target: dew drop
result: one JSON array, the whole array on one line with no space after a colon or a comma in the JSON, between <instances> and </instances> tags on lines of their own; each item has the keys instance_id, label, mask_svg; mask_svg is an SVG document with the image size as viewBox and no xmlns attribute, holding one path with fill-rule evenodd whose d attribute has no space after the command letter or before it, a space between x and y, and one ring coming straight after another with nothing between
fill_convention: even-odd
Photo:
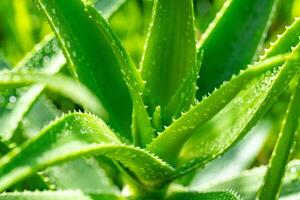
<instances>
[{"instance_id":1,"label":"dew drop","mask_svg":"<svg viewBox=\"0 0 300 200\"><path fill-rule=\"evenodd\" d=\"M15 96L10 96L9 99L10 104L11 103L15 103L17 99Z\"/></svg>"}]
</instances>

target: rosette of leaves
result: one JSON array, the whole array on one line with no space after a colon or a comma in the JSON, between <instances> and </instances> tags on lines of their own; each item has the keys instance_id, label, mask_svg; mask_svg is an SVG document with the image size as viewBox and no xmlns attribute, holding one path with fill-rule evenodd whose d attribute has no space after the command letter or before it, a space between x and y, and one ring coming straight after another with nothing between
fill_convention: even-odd
<instances>
[{"instance_id":1,"label":"rosette of leaves","mask_svg":"<svg viewBox=\"0 0 300 200\"><path fill-rule=\"evenodd\" d=\"M45 199L83 200L102 199L216 199L229 200L246 198L275 199L280 195L280 186L284 183L283 199L298 193L290 180L282 181L288 164L300 114L298 73L300 66L300 20L296 19L266 50L262 48L279 0L227 0L199 40L196 39L194 4L193 0L154 0L152 18L140 66L136 66L106 20L125 2L120 0L88 2L77 0L34 0L36 5L44 15L53 29L54 35L50 35L14 67L1 62L0 86L1 90L0 131L1 142L0 177L0 199ZM220 182L201 190L185 187L178 179L188 174L195 176L192 172L219 157L241 140L272 106L289 85L293 91L277 143L267 171L254 172L252 177L243 177L248 187L256 188L247 193L239 189L239 180L233 179L224 183ZM51 90L65 96L80 106L80 110L62 114L42 92ZM70 75L61 72L63 67L68 67ZM250 181L256 177L259 183ZM261 177L266 174L264 181Z\"/></svg>"}]
</instances>

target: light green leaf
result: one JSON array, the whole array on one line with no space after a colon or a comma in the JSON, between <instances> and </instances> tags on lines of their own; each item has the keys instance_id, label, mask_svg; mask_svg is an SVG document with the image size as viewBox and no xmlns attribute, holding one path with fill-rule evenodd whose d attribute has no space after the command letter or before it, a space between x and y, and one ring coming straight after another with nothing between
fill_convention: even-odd
<instances>
[{"instance_id":1,"label":"light green leaf","mask_svg":"<svg viewBox=\"0 0 300 200\"><path fill-rule=\"evenodd\" d=\"M149 150L160 157L164 160L173 164L175 164L177 156L185 142L194 134L209 120L223 108L254 78L260 75L270 69L283 63L286 58L282 55L278 56L270 59L260 63L255 66L250 67L239 75L235 77L233 77L231 81L222 85L219 89L214 92L207 98L202 101L185 113L178 119L176 120L168 127L156 138L153 141L147 148Z\"/></svg>"},{"instance_id":2,"label":"light green leaf","mask_svg":"<svg viewBox=\"0 0 300 200\"><path fill-rule=\"evenodd\" d=\"M283 176L284 176L286 168L292 152L292 147L295 141L296 133L300 118L300 79L299 79L296 86L295 90L291 97L290 101L285 117L282 122L281 130L279 135L274 149L272 155L267 172L265 176L265 180L260 192L258 194L258 199L262 200L275 199L277 198L279 194Z\"/></svg>"},{"instance_id":3,"label":"light green leaf","mask_svg":"<svg viewBox=\"0 0 300 200\"><path fill-rule=\"evenodd\" d=\"M111 181L95 160L96 159L91 158L87 159L79 158L62 164L57 166L50 167L41 173L41 177L45 177L43 180L49 184L49 188L59 190L77 189L82 191L85 193L89 193L97 194L101 193L110 194L119 192L117 188L113 185ZM44 127L52 120L61 115L61 112L58 111L50 101L43 96L41 96L36 102L28 113L23 121L22 126L23 134L26 139L29 138L35 137L43 127ZM28 179L24 180L27 181Z\"/></svg>"},{"instance_id":4,"label":"light green leaf","mask_svg":"<svg viewBox=\"0 0 300 200\"><path fill-rule=\"evenodd\" d=\"M133 120L136 120L139 135L133 138L137 144L143 147L147 144L151 142L154 135L154 131L152 128L150 120L145 106L142 97L142 93L143 82L131 59L123 47L118 39L111 30L110 28L103 18L91 6L87 6L88 11L92 17L100 26L105 28L111 39L113 43L113 49L115 53L121 64L121 71L124 77L124 79L128 87L131 98L133 103L134 111Z\"/></svg>"},{"instance_id":5,"label":"light green leaf","mask_svg":"<svg viewBox=\"0 0 300 200\"><path fill-rule=\"evenodd\" d=\"M80 0L73 0L63 1L57 0L53 1L45 0L36 0L36 5L38 5L43 13L47 18L61 44L62 48L75 76L92 91L101 101L104 107L110 115L107 123L111 126L127 139L131 139L130 129L132 108L132 101L121 71L123 58L119 51L115 51L116 49L114 41L108 29L109 27L107 23L104 19L100 20L94 18L94 13Z\"/></svg>"},{"instance_id":6,"label":"light green leaf","mask_svg":"<svg viewBox=\"0 0 300 200\"><path fill-rule=\"evenodd\" d=\"M26 114L30 109L44 89L42 86L33 86L33 88L23 90L18 88L17 93L13 92L9 92L1 97L2 102L4 98L7 102L11 98L16 101L12 104L9 104L8 107L1 105L0 118L0 123L3 125L5 121L5 126L0 126L0 135L2 139L7 140L11 138L18 127L21 121ZM56 39L52 34L47 36L44 40L35 46L33 50L28 53L17 65L13 70L39 70L46 73L53 74L57 73L61 69L65 63L65 59L59 47ZM120 6L125 0L119 0L117 4L112 4L111 0L109 2L100 0L98 0L94 3L99 4L98 9L104 12L106 17L109 18ZM5 62L1 61L0 68L3 67L9 68L9 65ZM105 4L102 2L106 2Z\"/></svg>"},{"instance_id":7,"label":"light green leaf","mask_svg":"<svg viewBox=\"0 0 300 200\"><path fill-rule=\"evenodd\" d=\"M14 192L4 193L0 194L0 200L95 200L99 199L104 200L120 200L124 198L118 196L102 194L104 195L89 195L85 194L78 190L69 190L67 191L38 191L30 192L32 191L18 192Z\"/></svg>"},{"instance_id":8,"label":"light green leaf","mask_svg":"<svg viewBox=\"0 0 300 200\"><path fill-rule=\"evenodd\" d=\"M260 50L271 22L272 16L278 4L278 0L226 0L223 7L216 16L214 20L203 34L198 47L204 50L204 56L200 74L200 78L198 82L198 87L200 88L197 92L197 97L200 98L207 93L212 92L214 88L218 87L222 82L227 80L234 74L245 68L256 59L257 54Z\"/></svg>"},{"instance_id":9,"label":"light green leaf","mask_svg":"<svg viewBox=\"0 0 300 200\"><path fill-rule=\"evenodd\" d=\"M246 70L242 72L239 76L233 77L231 81L222 85L219 89L214 91L210 96L202 101L177 120L161 134L149 145L148 149L165 160L174 163L176 156L185 142L192 135L204 124L222 109L250 82L251 78L257 77L268 70L267 67L273 68L272 67L280 65L280 55L273 58L268 57L275 54L272 52L283 53L288 53L291 51L291 47L297 44L296 39L299 41L299 20L296 20L291 27L287 29L277 41L266 51L265 56L261 58L261 62L255 64L262 67L250 67ZM234 132L243 129L243 126L235 129L237 121L243 121L250 112L254 106L251 101L247 96L248 95L254 99L260 95L256 93L261 84L265 87L268 79L273 80L270 73L268 73L266 78L261 77L253 81L252 90L249 88L236 98L235 101L238 105L231 104L233 110L227 109L227 116L223 113L219 114L223 116L221 125L217 120L214 125L211 121L211 127L206 130L202 128L202 131L209 133L207 136L219 135L218 137L223 144L225 144L219 134L226 135L229 134L223 134L224 130L228 130L234 136ZM299 55L296 49L290 57L289 64L293 63ZM246 106L241 107L239 103L244 101L242 95L245 95L245 98L249 104L249 108ZM293 77L288 77L290 78L285 80L284 85L279 86L283 90L286 84ZM266 94L266 90L261 91L263 99ZM281 77L288 75L289 70L283 70L285 74ZM194 138L195 142L203 143ZM293 71L293 67L289 66L290 70ZM226 118L229 124L225 123ZM234 115L239 118L234 119ZM209 141L214 141L211 137ZM274 88L274 91L280 91ZM245 108L245 112L241 110ZM295 69L294 73L298 71ZM272 93L268 95L271 97ZM250 94L251 92L256 94ZM235 131L232 131L232 127ZM210 144L209 142L205 144Z\"/></svg>"},{"instance_id":10,"label":"light green leaf","mask_svg":"<svg viewBox=\"0 0 300 200\"><path fill-rule=\"evenodd\" d=\"M180 165L187 170L197 166L201 166L220 155L238 141L249 131L274 103L286 88L294 76L298 73L300 66L300 61L299 57L300 49L300 43L292 52L283 66L267 72L263 75L256 78L235 98L219 113L215 116L207 123L196 131L198 132L192 136L183 148L179 160ZM297 59L290 59L291 56ZM221 119L223 123L219 123Z\"/></svg>"},{"instance_id":11,"label":"light green leaf","mask_svg":"<svg viewBox=\"0 0 300 200\"><path fill-rule=\"evenodd\" d=\"M121 163L131 171L139 181L145 184L158 184L166 177L175 171L171 167L154 156L141 149L121 144L119 140L111 130L101 120L94 116L86 114L75 113L64 116L47 127L36 137L30 140L20 147L13 150L5 156L0 159L0 190L2 191L19 181L37 171L63 161L82 156L94 154L103 155Z\"/></svg>"},{"instance_id":12,"label":"light green leaf","mask_svg":"<svg viewBox=\"0 0 300 200\"><path fill-rule=\"evenodd\" d=\"M190 107L190 106L194 104L196 99L196 92L195 88L197 87L197 80L199 76L199 73L202 62L203 55L203 51L199 51L198 54L198 61L196 65L190 69L190 71L183 81L179 88L177 89L176 93L172 96L170 100L166 106L164 111L167 115L168 116L172 116L174 120L174 118L178 118L182 112L186 112ZM163 120L166 121L171 120L167 118L167 119ZM187 99L185 100L181 100L185 98Z\"/></svg>"},{"instance_id":13,"label":"light green leaf","mask_svg":"<svg viewBox=\"0 0 300 200\"><path fill-rule=\"evenodd\" d=\"M190 78L192 73L199 68L196 61L197 57L196 53L195 32L193 6L192 0L183 0L175 2L171 0L155 0L154 3L151 26L145 47L144 55L141 62L142 78L146 81L144 93L147 103L150 107L151 112L153 113L156 106L161 106L163 113L167 119L173 117L177 110L178 105L180 110L189 103L190 105L194 98L190 93L196 90L194 83L186 80ZM181 95L179 96L175 93L180 89ZM168 104L168 110L164 110Z\"/></svg>"},{"instance_id":14,"label":"light green leaf","mask_svg":"<svg viewBox=\"0 0 300 200\"><path fill-rule=\"evenodd\" d=\"M204 185L194 189L201 191L216 191L221 190L232 189L238 192L244 200L254 200L256 194L264 180L264 176L267 170L267 166L262 166L260 167L245 171L239 175L231 177L227 179L220 182L216 182ZM287 168L282 187L282 188L279 200L287 198L298 194L300 189L299 185L300 181L299 176L300 178L300 165L299 160L295 160L290 162Z\"/></svg>"},{"instance_id":15,"label":"light green leaf","mask_svg":"<svg viewBox=\"0 0 300 200\"><path fill-rule=\"evenodd\" d=\"M91 111L100 115L103 119L107 119L108 115L99 101L97 97L96 97L84 86L78 82L66 76L60 75L56 75L50 76L46 74L42 73L32 72L14 72L4 71L0 73L0 89L5 89L11 87L18 87L30 84L44 84L48 88L57 92L67 97ZM37 93L41 94L40 93L43 86L38 88Z\"/></svg>"},{"instance_id":16,"label":"light green leaf","mask_svg":"<svg viewBox=\"0 0 300 200\"><path fill-rule=\"evenodd\" d=\"M175 192L170 195L170 196L165 199L168 200L241 200L239 196L235 193L230 191L218 192L210 192L206 193L194 192L176 192L175 190Z\"/></svg>"},{"instance_id":17,"label":"light green leaf","mask_svg":"<svg viewBox=\"0 0 300 200\"><path fill-rule=\"evenodd\" d=\"M202 186L204 187L208 185L212 182L216 182L231 178L238 175L243 171L249 168L255 161L258 154L261 150L265 144L267 140L272 127L271 121L267 118L260 121L237 145L230 149L222 156L209 163L202 169L198 169L198 171L195 175L189 187L195 187L197 188Z\"/></svg>"}]
</instances>

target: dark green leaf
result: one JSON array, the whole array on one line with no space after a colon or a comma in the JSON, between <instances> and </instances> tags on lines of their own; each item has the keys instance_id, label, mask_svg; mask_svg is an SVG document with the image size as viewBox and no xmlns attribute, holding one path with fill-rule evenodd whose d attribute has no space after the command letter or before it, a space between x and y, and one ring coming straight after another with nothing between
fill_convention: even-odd
<instances>
[{"instance_id":1,"label":"dark green leaf","mask_svg":"<svg viewBox=\"0 0 300 200\"><path fill-rule=\"evenodd\" d=\"M196 61L197 57L196 53L195 32L193 6L192 0L183 0L175 2L171 0L155 0L150 31L147 40L144 53L141 64L142 76L146 82L144 91L145 97L153 112L156 106L161 106L164 115L166 115L167 119L173 117L177 110L183 109L186 105L191 103L194 99L194 95L190 95L196 90L194 79L192 79L193 81L188 80L195 72L197 75L199 67ZM176 94L180 89L180 95ZM167 110L164 109L168 106Z\"/></svg>"},{"instance_id":2,"label":"dark green leaf","mask_svg":"<svg viewBox=\"0 0 300 200\"><path fill-rule=\"evenodd\" d=\"M202 37L200 41L199 48L204 49L204 54L203 63L201 69L200 78L198 82L199 89L197 93L197 97L200 98L220 85L224 81L229 79L234 74L245 68L256 59L257 53L261 50L261 46L264 40L270 24L275 9L278 3L278 0L229 0L224 3L223 7L219 12Z\"/></svg>"}]
</instances>

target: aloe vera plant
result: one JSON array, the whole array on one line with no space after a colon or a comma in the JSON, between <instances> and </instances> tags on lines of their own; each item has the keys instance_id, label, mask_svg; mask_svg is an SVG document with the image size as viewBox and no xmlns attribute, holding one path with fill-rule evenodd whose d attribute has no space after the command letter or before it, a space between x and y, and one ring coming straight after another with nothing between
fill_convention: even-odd
<instances>
[{"instance_id":1,"label":"aloe vera plant","mask_svg":"<svg viewBox=\"0 0 300 200\"><path fill-rule=\"evenodd\" d=\"M33 0L36 6L52 28L53 33L48 36L13 67L2 58L0 64L0 139L0 199L88 200L107 199L160 199L173 200L186 199L221 200L258 199L265 200L294 198L300 194L295 183L286 177L291 171L300 172L296 161L289 164L300 117L299 99L300 43L300 19L296 18L273 43L264 49L267 34L279 4L279 0L227 0L199 40L197 28L202 19L193 13L199 2L190 0L154 0L151 20L140 63L135 63L107 21L127 0L97 0L93 1L73 0ZM269 166L249 172L252 176L245 175L214 182L201 187L193 186L192 181L197 175L197 170L224 154L230 155L232 148L259 122L284 93L290 96L290 101ZM65 96L78 110L57 109L55 99L49 98L49 92ZM244 180L248 185L240 188L240 181Z\"/></svg>"}]
</instances>

